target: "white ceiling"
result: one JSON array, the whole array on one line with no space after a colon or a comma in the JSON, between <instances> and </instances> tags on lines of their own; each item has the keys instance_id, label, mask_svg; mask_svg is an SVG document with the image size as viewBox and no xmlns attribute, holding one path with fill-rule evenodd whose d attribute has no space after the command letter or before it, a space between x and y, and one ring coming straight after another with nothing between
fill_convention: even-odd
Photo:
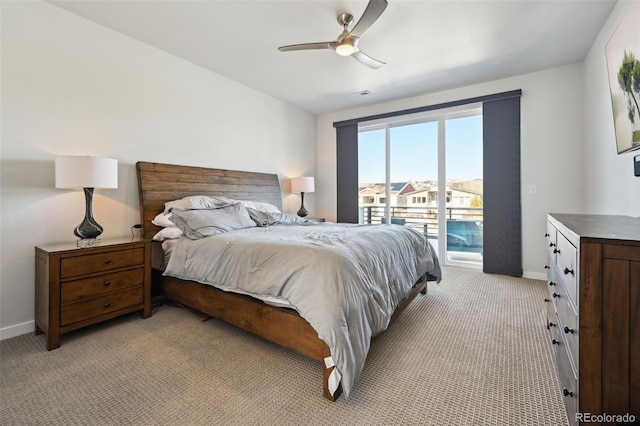
<instances>
[{"instance_id":1,"label":"white ceiling","mask_svg":"<svg viewBox=\"0 0 640 426\"><path fill-rule=\"evenodd\" d=\"M316 114L331 112L512 76L582 61L615 5L615 0L458 1L390 0L387 9L362 38L359 45L363 52L388 64L374 71L349 57L341 57L331 50L279 52L276 47L291 44L335 40L342 30L335 17L349 11L358 21L368 1L326 0L316 1L298 0L118 1L95 1L49 1L57 6L246 85ZM372 93L365 96L357 94L365 89Z\"/></svg>"}]
</instances>

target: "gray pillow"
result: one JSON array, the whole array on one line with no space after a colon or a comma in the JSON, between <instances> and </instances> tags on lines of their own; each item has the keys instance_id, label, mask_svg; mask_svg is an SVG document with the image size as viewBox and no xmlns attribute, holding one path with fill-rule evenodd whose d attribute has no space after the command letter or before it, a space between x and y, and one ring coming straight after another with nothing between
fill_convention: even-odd
<instances>
[{"instance_id":1,"label":"gray pillow","mask_svg":"<svg viewBox=\"0 0 640 426\"><path fill-rule=\"evenodd\" d=\"M276 224L297 224L304 223L307 221L305 219L293 214L278 212L264 212L258 211L250 208L246 208L251 218L258 225L256 226L264 227Z\"/></svg>"},{"instance_id":2,"label":"gray pillow","mask_svg":"<svg viewBox=\"0 0 640 426\"><path fill-rule=\"evenodd\" d=\"M166 215L171 212L176 211L181 211L201 209L213 209L225 207L237 203L237 201L221 196L213 196L198 195L194 196L188 196L178 200L170 201L165 203L165 208L163 213Z\"/></svg>"},{"instance_id":3,"label":"gray pillow","mask_svg":"<svg viewBox=\"0 0 640 426\"><path fill-rule=\"evenodd\" d=\"M198 210L174 211L172 215L169 219L188 237L192 239L199 239L234 230L242 229L256 226L256 224L250 217L245 207L238 203L226 207L209 210Z\"/></svg>"}]
</instances>

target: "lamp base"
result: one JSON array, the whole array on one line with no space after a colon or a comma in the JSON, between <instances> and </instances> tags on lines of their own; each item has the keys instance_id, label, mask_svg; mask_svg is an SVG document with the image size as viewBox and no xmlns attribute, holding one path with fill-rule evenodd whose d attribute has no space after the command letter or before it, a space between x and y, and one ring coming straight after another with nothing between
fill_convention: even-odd
<instances>
[{"instance_id":1,"label":"lamp base","mask_svg":"<svg viewBox=\"0 0 640 426\"><path fill-rule=\"evenodd\" d=\"M90 247L98 245L102 244L101 243L101 239L99 238L85 238L77 240L77 247Z\"/></svg>"},{"instance_id":2,"label":"lamp base","mask_svg":"<svg viewBox=\"0 0 640 426\"><path fill-rule=\"evenodd\" d=\"M308 211L303 206L297 211L297 215L300 217L306 217L308 215Z\"/></svg>"},{"instance_id":3,"label":"lamp base","mask_svg":"<svg viewBox=\"0 0 640 426\"><path fill-rule=\"evenodd\" d=\"M74 230L74 234L82 240L94 240L101 235L103 231L103 227L97 223L93 217L92 210L92 200L94 188L84 188L85 200L85 216L83 220Z\"/></svg>"},{"instance_id":4,"label":"lamp base","mask_svg":"<svg viewBox=\"0 0 640 426\"><path fill-rule=\"evenodd\" d=\"M305 209L304 204L304 192L301 192L301 206L299 210L297 211L297 215L301 217L305 217L308 215L308 211Z\"/></svg>"}]
</instances>

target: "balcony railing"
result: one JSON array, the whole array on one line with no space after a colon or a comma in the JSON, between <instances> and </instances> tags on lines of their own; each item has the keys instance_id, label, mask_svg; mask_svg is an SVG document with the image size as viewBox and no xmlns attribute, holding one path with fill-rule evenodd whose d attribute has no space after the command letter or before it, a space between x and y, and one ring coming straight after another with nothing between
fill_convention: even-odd
<instances>
[{"instance_id":1,"label":"balcony railing","mask_svg":"<svg viewBox=\"0 0 640 426\"><path fill-rule=\"evenodd\" d=\"M446 207L447 251L458 251L482 253L483 243L483 207ZM428 238L437 239L438 235L438 212L437 207L411 207L391 206L391 223L400 224L414 229L425 234ZM384 206L360 206L360 223L367 224L374 224L387 223Z\"/></svg>"}]
</instances>

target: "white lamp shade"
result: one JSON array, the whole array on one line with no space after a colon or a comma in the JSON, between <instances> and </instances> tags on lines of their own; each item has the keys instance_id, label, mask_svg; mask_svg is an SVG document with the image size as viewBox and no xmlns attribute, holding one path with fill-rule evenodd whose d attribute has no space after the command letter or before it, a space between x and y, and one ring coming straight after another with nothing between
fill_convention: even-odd
<instances>
[{"instance_id":1,"label":"white lamp shade","mask_svg":"<svg viewBox=\"0 0 640 426\"><path fill-rule=\"evenodd\" d=\"M108 158L84 156L60 156L55 158L55 166L56 188L65 189L88 188L118 188L118 164L116 159Z\"/></svg>"},{"instance_id":2,"label":"white lamp shade","mask_svg":"<svg viewBox=\"0 0 640 426\"><path fill-rule=\"evenodd\" d=\"M300 193L304 192L306 193L315 191L314 177L307 177L299 176L301 177L291 178L291 193Z\"/></svg>"}]
</instances>

